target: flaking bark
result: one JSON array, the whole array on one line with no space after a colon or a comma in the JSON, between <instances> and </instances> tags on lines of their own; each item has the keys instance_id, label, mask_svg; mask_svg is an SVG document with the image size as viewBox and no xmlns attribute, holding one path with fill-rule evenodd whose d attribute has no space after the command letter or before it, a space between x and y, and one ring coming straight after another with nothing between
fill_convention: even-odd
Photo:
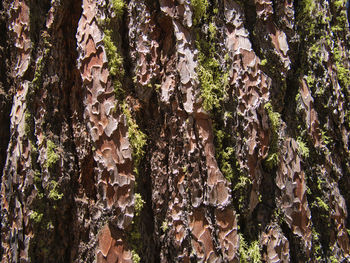
<instances>
[{"instance_id":1,"label":"flaking bark","mask_svg":"<svg viewBox=\"0 0 350 263\"><path fill-rule=\"evenodd\" d=\"M59 0L0 0L0 167L2 171L1 184L1 262L350 262L348 218L350 175L350 113L349 6L346 0L291 1L253 0L242 1L236 0Z\"/></svg>"}]
</instances>

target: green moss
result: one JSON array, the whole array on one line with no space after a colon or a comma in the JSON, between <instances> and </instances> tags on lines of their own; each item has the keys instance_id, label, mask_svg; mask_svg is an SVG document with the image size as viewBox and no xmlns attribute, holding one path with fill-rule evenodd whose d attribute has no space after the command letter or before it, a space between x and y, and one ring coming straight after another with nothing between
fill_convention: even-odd
<instances>
[{"instance_id":1,"label":"green moss","mask_svg":"<svg viewBox=\"0 0 350 263\"><path fill-rule=\"evenodd\" d=\"M108 60L108 66L111 77L112 76L113 80L114 90L117 97L117 98L121 98L124 94L124 92L122 89L122 85L121 80L123 77L125 73L123 66L123 59L119 52L118 51L117 47L113 41L112 40L112 31L108 29L104 29L104 36L103 40Z\"/></svg>"},{"instance_id":2,"label":"green moss","mask_svg":"<svg viewBox=\"0 0 350 263\"><path fill-rule=\"evenodd\" d=\"M282 225L285 220L285 214L286 213L282 212L281 208L277 207L274 211L273 216L273 220L279 224L280 225Z\"/></svg>"},{"instance_id":3,"label":"green moss","mask_svg":"<svg viewBox=\"0 0 350 263\"><path fill-rule=\"evenodd\" d=\"M34 177L34 183L36 184L40 184L41 186L42 180L40 172L36 171L35 170Z\"/></svg>"},{"instance_id":4,"label":"green moss","mask_svg":"<svg viewBox=\"0 0 350 263\"><path fill-rule=\"evenodd\" d=\"M234 168L232 165L233 162L235 162L234 154L234 150L233 147L229 146L225 146L225 142L223 141L229 140L229 136L222 130L216 130L214 126L215 141L216 149L216 158L219 162L220 169L227 180L231 181L233 180L235 175ZM238 166L237 164L236 162L236 166Z\"/></svg>"},{"instance_id":5,"label":"green moss","mask_svg":"<svg viewBox=\"0 0 350 263\"><path fill-rule=\"evenodd\" d=\"M340 52L339 48L335 47L334 50L333 54L335 61L335 62L337 69L337 76L341 86L344 88L345 88L349 87L350 83L350 71L349 69L345 67L344 62L346 58L345 57L342 52Z\"/></svg>"},{"instance_id":6,"label":"green moss","mask_svg":"<svg viewBox=\"0 0 350 263\"><path fill-rule=\"evenodd\" d=\"M325 210L325 211L329 211L329 207L324 201L324 200L319 197L316 197L316 203L314 204L313 205Z\"/></svg>"},{"instance_id":7,"label":"green moss","mask_svg":"<svg viewBox=\"0 0 350 263\"><path fill-rule=\"evenodd\" d=\"M321 130L321 137L323 142L327 145L328 145L332 143L332 138L329 136L327 136L327 132L323 130Z\"/></svg>"},{"instance_id":8,"label":"green moss","mask_svg":"<svg viewBox=\"0 0 350 263\"><path fill-rule=\"evenodd\" d=\"M164 233L168 230L169 225L167 224L169 224L167 220L166 220L162 222L161 228Z\"/></svg>"},{"instance_id":9,"label":"green moss","mask_svg":"<svg viewBox=\"0 0 350 263\"><path fill-rule=\"evenodd\" d=\"M135 167L134 171L138 176L138 167L144 154L145 153L144 148L147 142L147 137L140 129L136 122L133 118L129 109L126 101L124 101L122 105L122 110L125 116L126 116L128 128L128 136L132 149L132 154L134 163L134 167Z\"/></svg>"},{"instance_id":10,"label":"green moss","mask_svg":"<svg viewBox=\"0 0 350 263\"><path fill-rule=\"evenodd\" d=\"M28 110L26 110L25 115L25 125L24 129L25 133L27 136L28 137L32 137L33 129L33 121L32 116Z\"/></svg>"},{"instance_id":11,"label":"green moss","mask_svg":"<svg viewBox=\"0 0 350 263\"><path fill-rule=\"evenodd\" d=\"M303 1L299 1L298 20L300 21L299 25L305 30L307 40L313 39L316 32L317 19L316 12L316 4L314 0L301 0Z\"/></svg>"},{"instance_id":12,"label":"green moss","mask_svg":"<svg viewBox=\"0 0 350 263\"><path fill-rule=\"evenodd\" d=\"M250 262L257 263L261 262L261 255L260 250L259 243L256 239L256 241L253 241L249 247L248 252L248 253L250 257Z\"/></svg>"},{"instance_id":13,"label":"green moss","mask_svg":"<svg viewBox=\"0 0 350 263\"><path fill-rule=\"evenodd\" d=\"M199 48L198 63L199 61L197 71L201 87L201 96L203 99L203 106L206 111L211 111L214 109L218 109L221 107L221 103L224 99L226 95L226 91L225 89L228 83L228 73L223 71L221 66L215 57L215 48L202 41L197 41L197 47Z\"/></svg>"},{"instance_id":14,"label":"green moss","mask_svg":"<svg viewBox=\"0 0 350 263\"><path fill-rule=\"evenodd\" d=\"M240 258L240 262L245 263L247 263L249 259L249 256L247 250L248 252L248 246L244 239L242 234L240 234L239 237L240 237L239 240L239 250Z\"/></svg>"},{"instance_id":15,"label":"green moss","mask_svg":"<svg viewBox=\"0 0 350 263\"><path fill-rule=\"evenodd\" d=\"M54 229L53 223L54 222L50 221L46 224L46 230L50 231L50 230Z\"/></svg>"},{"instance_id":16,"label":"green moss","mask_svg":"<svg viewBox=\"0 0 350 263\"><path fill-rule=\"evenodd\" d=\"M246 242L241 233L240 236L240 248L239 246L240 262L243 263L258 263L262 262L261 260L261 256L259 244L259 241L255 240L249 246Z\"/></svg>"},{"instance_id":17,"label":"green moss","mask_svg":"<svg viewBox=\"0 0 350 263\"><path fill-rule=\"evenodd\" d=\"M246 191L251 183L249 177L244 174L240 168L235 154L235 150L233 146L233 142L230 134L221 129L217 129L218 125L214 123L213 128L215 137L214 138L215 149L216 159L218 162L219 167L221 171L227 180L231 182L233 187L233 196L238 199L238 209L243 212L246 202Z\"/></svg>"},{"instance_id":18,"label":"green moss","mask_svg":"<svg viewBox=\"0 0 350 263\"><path fill-rule=\"evenodd\" d=\"M48 196L51 199L56 201L62 199L63 195L63 193L60 193L58 189L58 183L56 181L52 180L50 182L50 190Z\"/></svg>"},{"instance_id":19,"label":"green moss","mask_svg":"<svg viewBox=\"0 0 350 263\"><path fill-rule=\"evenodd\" d=\"M113 43L111 35L112 35L111 30L106 29L104 32L105 34L103 39L108 59L109 70L111 75L116 76L120 69L121 71L122 69L123 61L122 57L118 54L116 45Z\"/></svg>"},{"instance_id":20,"label":"green moss","mask_svg":"<svg viewBox=\"0 0 350 263\"><path fill-rule=\"evenodd\" d=\"M140 259L139 253L143 251L142 250L143 244L142 243L140 229L141 225L141 220L139 215L135 216L131 226L131 230L129 233L128 239L128 243L131 245L132 251L132 256L133 262L140 262L141 257Z\"/></svg>"},{"instance_id":21,"label":"green moss","mask_svg":"<svg viewBox=\"0 0 350 263\"><path fill-rule=\"evenodd\" d=\"M239 176L237 184L235 185L234 190L245 189L246 189L247 186L251 184L251 179L250 181L249 177L241 175L242 176Z\"/></svg>"},{"instance_id":22,"label":"green moss","mask_svg":"<svg viewBox=\"0 0 350 263\"><path fill-rule=\"evenodd\" d=\"M116 39L118 34L120 20L123 14L126 5L123 0L113 0L109 3L111 4L111 8L115 15L115 17L111 18L109 17L103 20L99 19L98 22L101 26L103 30L104 34L103 40L106 53L108 61L108 67L110 75L112 78L115 94L118 99L122 100L124 96L124 91L122 88L122 80L124 76L125 72L123 63L123 59L117 47Z\"/></svg>"},{"instance_id":23,"label":"green moss","mask_svg":"<svg viewBox=\"0 0 350 263\"><path fill-rule=\"evenodd\" d=\"M45 165L46 168L50 168L59 161L60 157L59 156L56 152L56 145L51 140L47 140L46 159L47 157Z\"/></svg>"},{"instance_id":24,"label":"green moss","mask_svg":"<svg viewBox=\"0 0 350 263\"><path fill-rule=\"evenodd\" d=\"M267 103L266 103L264 107L268 114L270 121L272 125L272 128L274 133L278 133L278 129L280 128L281 122L281 118L279 113L274 111L273 110L272 104L269 102Z\"/></svg>"},{"instance_id":25,"label":"green moss","mask_svg":"<svg viewBox=\"0 0 350 263\"><path fill-rule=\"evenodd\" d=\"M40 213L36 211L33 211L30 215L30 219L36 223L37 223L37 224L41 222L43 218L43 213Z\"/></svg>"},{"instance_id":26,"label":"green moss","mask_svg":"<svg viewBox=\"0 0 350 263\"><path fill-rule=\"evenodd\" d=\"M132 259L133 263L139 263L141 260L140 256L137 254L135 250L132 250Z\"/></svg>"},{"instance_id":27,"label":"green moss","mask_svg":"<svg viewBox=\"0 0 350 263\"><path fill-rule=\"evenodd\" d=\"M126 6L125 2L122 0L111 0L112 5L112 9L115 13L118 18L121 18L124 12L124 10Z\"/></svg>"},{"instance_id":28,"label":"green moss","mask_svg":"<svg viewBox=\"0 0 350 263\"><path fill-rule=\"evenodd\" d=\"M207 17L207 10L209 6L209 4L208 0L191 0L191 5L193 9L193 24L196 25L201 22L202 19L206 19Z\"/></svg>"},{"instance_id":29,"label":"green moss","mask_svg":"<svg viewBox=\"0 0 350 263\"><path fill-rule=\"evenodd\" d=\"M271 170L278 165L279 159L278 154L275 152L271 153L269 153L265 161L265 165Z\"/></svg>"},{"instance_id":30,"label":"green moss","mask_svg":"<svg viewBox=\"0 0 350 263\"><path fill-rule=\"evenodd\" d=\"M279 113L274 111L271 103L269 101L264 107L268 114L271 126L272 136L270 143L270 146L269 153L264 163L266 164L267 168L272 169L277 166L278 162L279 162L278 149L278 139L279 137L278 132L280 128L281 122L281 118Z\"/></svg>"},{"instance_id":31,"label":"green moss","mask_svg":"<svg viewBox=\"0 0 350 263\"><path fill-rule=\"evenodd\" d=\"M145 202L142 198L141 194L137 193L135 193L135 215L138 216L139 216L142 209L145 203Z\"/></svg>"},{"instance_id":32,"label":"green moss","mask_svg":"<svg viewBox=\"0 0 350 263\"><path fill-rule=\"evenodd\" d=\"M139 176L139 166L145 152L144 149L147 141L147 137L140 129L132 115L128 107L127 101L125 99L121 106L122 111L126 118L128 129L128 136L132 149L132 154L134 166L134 172L136 176L136 180ZM142 246L140 228L140 214L145 202L142 198L141 194L135 192L135 215L133 220L129 237L129 243L131 244L133 252L133 262L140 262L140 257L138 253L142 251Z\"/></svg>"},{"instance_id":33,"label":"green moss","mask_svg":"<svg viewBox=\"0 0 350 263\"><path fill-rule=\"evenodd\" d=\"M315 10L316 9L316 5L314 0L302 0L300 4L302 8L302 14L305 15L312 15L312 14Z\"/></svg>"},{"instance_id":34,"label":"green moss","mask_svg":"<svg viewBox=\"0 0 350 263\"><path fill-rule=\"evenodd\" d=\"M318 233L317 232L313 226L312 231L313 247L315 256L318 262L320 262L322 259L322 249L320 244L319 239L320 234Z\"/></svg>"},{"instance_id":35,"label":"green moss","mask_svg":"<svg viewBox=\"0 0 350 263\"><path fill-rule=\"evenodd\" d=\"M206 13L209 4L207 0L192 0L191 4L194 10L194 22L200 18L198 17L205 19L208 24L208 30L204 33L198 29L195 29L197 41L196 42L196 46L198 50L198 65L196 70L200 84L201 92L201 96L203 100L203 106L206 111L218 110L226 95L226 89L228 82L228 73L224 70L223 65L219 62L217 57L218 49L215 44L215 41L217 37L217 29L214 17L211 17L210 22L207 14ZM225 58L229 59L229 55Z\"/></svg>"},{"instance_id":36,"label":"green moss","mask_svg":"<svg viewBox=\"0 0 350 263\"><path fill-rule=\"evenodd\" d=\"M321 176L318 176L317 179L317 189L322 192L322 185L324 185L325 181Z\"/></svg>"},{"instance_id":37,"label":"green moss","mask_svg":"<svg viewBox=\"0 0 350 263\"><path fill-rule=\"evenodd\" d=\"M42 83L42 73L44 65L43 62L43 57L39 57L36 62L36 68L34 73L34 77L32 83L35 90L38 90L40 87Z\"/></svg>"},{"instance_id":38,"label":"green moss","mask_svg":"<svg viewBox=\"0 0 350 263\"><path fill-rule=\"evenodd\" d=\"M309 88L310 86L310 88L314 86L316 81L315 77L312 75L312 73L309 74L311 75L307 75L306 77L306 81Z\"/></svg>"},{"instance_id":39,"label":"green moss","mask_svg":"<svg viewBox=\"0 0 350 263\"><path fill-rule=\"evenodd\" d=\"M264 59L260 61L260 65L262 66L266 66L267 64L267 59Z\"/></svg>"},{"instance_id":40,"label":"green moss","mask_svg":"<svg viewBox=\"0 0 350 263\"><path fill-rule=\"evenodd\" d=\"M217 29L214 23L212 22L209 23L209 29L208 27L209 33L209 37L212 41L213 40L216 38L217 33Z\"/></svg>"},{"instance_id":41,"label":"green moss","mask_svg":"<svg viewBox=\"0 0 350 263\"><path fill-rule=\"evenodd\" d=\"M342 8L345 6L347 0L335 0L333 3L337 9Z\"/></svg>"},{"instance_id":42,"label":"green moss","mask_svg":"<svg viewBox=\"0 0 350 263\"><path fill-rule=\"evenodd\" d=\"M309 149L306 144L302 139L301 137L298 137L297 140L299 147L299 151L302 156L308 158L309 156Z\"/></svg>"},{"instance_id":43,"label":"green moss","mask_svg":"<svg viewBox=\"0 0 350 263\"><path fill-rule=\"evenodd\" d=\"M340 263L344 261L342 261L340 262L336 257L335 255L331 255L329 258L328 262L333 263ZM333 250L332 247L331 250Z\"/></svg>"},{"instance_id":44,"label":"green moss","mask_svg":"<svg viewBox=\"0 0 350 263\"><path fill-rule=\"evenodd\" d=\"M348 20L347 22L346 6L345 8L346 2L348 0L337 0L339 1L334 1L333 4L335 10L335 14L333 17L333 24L331 28L332 32L337 32L335 33L341 32L345 30L347 30L347 26Z\"/></svg>"},{"instance_id":45,"label":"green moss","mask_svg":"<svg viewBox=\"0 0 350 263\"><path fill-rule=\"evenodd\" d=\"M227 80L228 75L223 73L220 69L220 66L217 60L212 57L205 56L202 52L199 55L199 65L197 71L199 78L201 86L201 96L203 99L203 106L206 111L211 111L214 109L220 108L220 105L224 98L225 94L225 87Z\"/></svg>"},{"instance_id":46,"label":"green moss","mask_svg":"<svg viewBox=\"0 0 350 263\"><path fill-rule=\"evenodd\" d=\"M221 151L221 162L222 160L221 166L221 170L225 176L229 181L232 181L234 174L234 170L231 164L231 159L234 154L234 149L231 147L226 147L225 149Z\"/></svg>"}]
</instances>

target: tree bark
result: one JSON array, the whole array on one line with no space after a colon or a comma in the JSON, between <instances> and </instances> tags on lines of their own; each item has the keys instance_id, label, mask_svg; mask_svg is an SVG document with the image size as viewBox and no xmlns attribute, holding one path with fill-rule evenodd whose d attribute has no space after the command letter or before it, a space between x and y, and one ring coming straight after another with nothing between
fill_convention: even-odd
<instances>
[{"instance_id":1,"label":"tree bark","mask_svg":"<svg viewBox=\"0 0 350 263\"><path fill-rule=\"evenodd\" d=\"M349 3L345 0L245 0L128 0L0 0L0 167L2 171L1 184L1 259L6 262L350 262L347 207L350 201L350 138L350 60Z\"/></svg>"}]
</instances>

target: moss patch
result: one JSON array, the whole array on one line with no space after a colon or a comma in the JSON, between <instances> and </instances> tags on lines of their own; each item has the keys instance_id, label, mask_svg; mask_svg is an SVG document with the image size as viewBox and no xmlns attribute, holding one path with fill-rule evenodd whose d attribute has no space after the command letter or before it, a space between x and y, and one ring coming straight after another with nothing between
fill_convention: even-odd
<instances>
[{"instance_id":1,"label":"moss patch","mask_svg":"<svg viewBox=\"0 0 350 263\"><path fill-rule=\"evenodd\" d=\"M59 161L60 157L59 156L56 152L56 148L57 148L55 144L51 140L47 140L46 158L47 158L45 163L45 167L49 169L50 168Z\"/></svg>"},{"instance_id":2,"label":"moss patch","mask_svg":"<svg viewBox=\"0 0 350 263\"><path fill-rule=\"evenodd\" d=\"M207 10L209 6L209 4L208 0L191 0L191 4L193 11L193 24L196 25L201 22L202 19L206 19L207 17Z\"/></svg>"},{"instance_id":3,"label":"moss patch","mask_svg":"<svg viewBox=\"0 0 350 263\"><path fill-rule=\"evenodd\" d=\"M141 260L140 256L137 254L135 250L132 250L132 259L133 263L139 263Z\"/></svg>"},{"instance_id":4,"label":"moss patch","mask_svg":"<svg viewBox=\"0 0 350 263\"><path fill-rule=\"evenodd\" d=\"M63 195L63 193L59 192L59 187L57 182L53 180L50 181L50 187L49 185L50 190L48 195L48 199L49 198L56 201L62 199Z\"/></svg>"},{"instance_id":5,"label":"moss patch","mask_svg":"<svg viewBox=\"0 0 350 263\"><path fill-rule=\"evenodd\" d=\"M141 194L137 193L135 193L135 215L138 216L140 215L141 211L142 210L145 203L145 202L142 198Z\"/></svg>"},{"instance_id":6,"label":"moss patch","mask_svg":"<svg viewBox=\"0 0 350 263\"><path fill-rule=\"evenodd\" d=\"M259 241L256 240L250 243L252 244L248 245L244 238L242 234L240 234L240 244L239 248L240 260L241 263L258 263L262 262L261 260L261 256L259 244Z\"/></svg>"},{"instance_id":7,"label":"moss patch","mask_svg":"<svg viewBox=\"0 0 350 263\"><path fill-rule=\"evenodd\" d=\"M198 57L198 63L197 72L200 83L201 91L201 96L203 100L203 106L205 110L209 112L213 110L221 110L221 105L224 99L227 95L226 88L228 84L228 73L219 62L217 58L215 57L217 52L214 42L216 35L216 27L212 21L209 25L209 35L207 39L199 39L195 42L199 52Z\"/></svg>"},{"instance_id":8,"label":"moss patch","mask_svg":"<svg viewBox=\"0 0 350 263\"><path fill-rule=\"evenodd\" d=\"M122 111L126 117L127 121L128 129L128 136L132 149L132 153L134 164L134 171L137 176L139 174L138 167L144 154L145 153L144 148L147 142L147 136L140 129L134 118L133 118L129 109L126 101L124 101L122 105Z\"/></svg>"},{"instance_id":9,"label":"moss patch","mask_svg":"<svg viewBox=\"0 0 350 263\"><path fill-rule=\"evenodd\" d=\"M265 165L270 169L272 169L277 166L278 162L279 162L278 149L278 141L279 137L278 132L280 128L281 122L281 117L279 113L274 111L271 103L269 102L267 103L266 103L264 107L268 114L269 120L271 125L272 137L270 141L270 147L269 152L267 157L264 161Z\"/></svg>"},{"instance_id":10,"label":"moss patch","mask_svg":"<svg viewBox=\"0 0 350 263\"><path fill-rule=\"evenodd\" d=\"M115 94L118 99L122 100L124 96L124 91L122 88L122 81L124 77L125 72L123 62L123 57L118 49L117 40L117 36L119 31L120 19L122 18L126 5L124 1L120 0L112 0L110 3L112 12L114 13L114 16L110 15L104 20L99 20L99 24L100 24L103 30L104 34L103 40L106 53L108 61L108 67L110 75L112 78Z\"/></svg>"},{"instance_id":11,"label":"moss patch","mask_svg":"<svg viewBox=\"0 0 350 263\"><path fill-rule=\"evenodd\" d=\"M121 18L124 12L125 6L126 8L126 3L122 0L113 0L110 2L112 5L112 9L115 13L117 17L117 18Z\"/></svg>"},{"instance_id":12,"label":"moss patch","mask_svg":"<svg viewBox=\"0 0 350 263\"><path fill-rule=\"evenodd\" d=\"M201 96L203 99L203 106L206 111L211 111L220 108L221 104L224 99L226 93L225 88L227 84L228 78L228 74L223 72L219 63L213 56L208 57L204 51L203 53L199 53L199 65L197 71L199 77L201 88Z\"/></svg>"},{"instance_id":13,"label":"moss patch","mask_svg":"<svg viewBox=\"0 0 350 263\"><path fill-rule=\"evenodd\" d=\"M308 158L310 154L310 151L306 144L301 137L298 137L297 140L299 147L299 151L302 156L306 158Z\"/></svg>"}]
</instances>

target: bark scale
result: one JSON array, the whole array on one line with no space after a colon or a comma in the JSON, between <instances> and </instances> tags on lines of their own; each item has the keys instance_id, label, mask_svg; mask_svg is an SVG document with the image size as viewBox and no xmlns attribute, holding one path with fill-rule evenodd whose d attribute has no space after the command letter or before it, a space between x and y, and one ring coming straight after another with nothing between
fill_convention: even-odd
<instances>
[{"instance_id":1,"label":"bark scale","mask_svg":"<svg viewBox=\"0 0 350 263\"><path fill-rule=\"evenodd\" d=\"M110 0L20 0L12 1L2 0L0 7L0 126L1 210L1 257L3 262L305 262L350 261L348 227L350 156L349 148L350 112L349 89L350 81L348 5L345 0L290 1L254 0L243 1L175 0Z\"/></svg>"}]
</instances>

